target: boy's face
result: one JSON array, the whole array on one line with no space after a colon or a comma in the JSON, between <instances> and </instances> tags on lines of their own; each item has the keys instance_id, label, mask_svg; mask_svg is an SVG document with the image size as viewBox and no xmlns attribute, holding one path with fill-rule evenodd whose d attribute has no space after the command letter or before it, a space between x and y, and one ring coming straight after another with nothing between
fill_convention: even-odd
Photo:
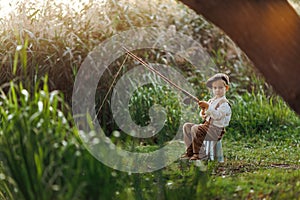
<instances>
[{"instance_id":1,"label":"boy's face","mask_svg":"<svg viewBox=\"0 0 300 200\"><path fill-rule=\"evenodd\" d=\"M230 88L226 85L225 84L223 80L216 80L218 81L214 81L212 84L212 89L214 96L218 98L223 97L226 93L226 91Z\"/></svg>"}]
</instances>

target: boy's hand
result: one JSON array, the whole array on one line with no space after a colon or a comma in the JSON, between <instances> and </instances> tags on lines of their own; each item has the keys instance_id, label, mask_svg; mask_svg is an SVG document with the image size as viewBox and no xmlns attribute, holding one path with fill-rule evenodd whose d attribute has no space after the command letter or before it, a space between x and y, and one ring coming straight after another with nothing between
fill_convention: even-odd
<instances>
[{"instance_id":1,"label":"boy's hand","mask_svg":"<svg viewBox=\"0 0 300 200\"><path fill-rule=\"evenodd\" d=\"M198 104L201 109L206 110L208 109L209 105L206 101L199 101Z\"/></svg>"},{"instance_id":2,"label":"boy's hand","mask_svg":"<svg viewBox=\"0 0 300 200\"><path fill-rule=\"evenodd\" d=\"M201 111L201 115L204 116L205 114L205 110L203 108Z\"/></svg>"},{"instance_id":3,"label":"boy's hand","mask_svg":"<svg viewBox=\"0 0 300 200\"><path fill-rule=\"evenodd\" d=\"M207 117L204 109L202 109L201 112L201 116L203 120Z\"/></svg>"}]
</instances>

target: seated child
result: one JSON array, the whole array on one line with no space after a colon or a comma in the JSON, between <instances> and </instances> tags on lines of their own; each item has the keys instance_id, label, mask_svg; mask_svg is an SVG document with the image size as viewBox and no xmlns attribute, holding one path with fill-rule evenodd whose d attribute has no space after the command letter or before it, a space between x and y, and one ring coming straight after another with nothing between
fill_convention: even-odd
<instances>
[{"instance_id":1,"label":"seated child","mask_svg":"<svg viewBox=\"0 0 300 200\"><path fill-rule=\"evenodd\" d=\"M222 137L225 132L225 127L229 125L229 122L231 118L231 108L225 95L229 88L229 78L226 74L218 73L207 80L206 84L209 89L212 89L213 97L208 102L204 101L199 101L198 104L201 109L201 117L205 120L203 124L185 123L183 126L184 141L186 146L186 152L180 157L183 159L197 160L206 159L207 157L205 150L204 143L203 145L204 140L213 141L219 141Z\"/></svg>"}]
</instances>

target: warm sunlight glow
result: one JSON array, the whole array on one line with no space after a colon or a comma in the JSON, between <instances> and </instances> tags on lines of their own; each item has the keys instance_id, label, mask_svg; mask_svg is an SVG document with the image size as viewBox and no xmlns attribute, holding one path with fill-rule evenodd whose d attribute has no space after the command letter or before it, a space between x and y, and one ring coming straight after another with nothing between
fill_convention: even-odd
<instances>
[{"instance_id":1,"label":"warm sunlight glow","mask_svg":"<svg viewBox=\"0 0 300 200\"><path fill-rule=\"evenodd\" d=\"M288 1L293 8L294 8L296 12L300 15L300 1L296 2L291 0L288 0Z\"/></svg>"},{"instance_id":2,"label":"warm sunlight glow","mask_svg":"<svg viewBox=\"0 0 300 200\"><path fill-rule=\"evenodd\" d=\"M16 1L15 3L13 0L12 1L0 0L0 18L2 18L6 16L12 11L15 6Z\"/></svg>"},{"instance_id":3,"label":"warm sunlight glow","mask_svg":"<svg viewBox=\"0 0 300 200\"><path fill-rule=\"evenodd\" d=\"M32 2L34 2L37 7L41 7L45 6L48 0L42 0L44 1L38 0L9 0L11 1L4 0L0 0L0 19L3 18L7 17L10 13L14 11L18 5L25 1L26 1L26 4ZM79 11L83 8L83 6L89 3L90 1L97 2L100 4L103 4L107 1L105 0L74 0L68 1L62 0L52 0L52 2L55 1L56 4L62 4L72 9L73 10L78 12Z\"/></svg>"}]
</instances>

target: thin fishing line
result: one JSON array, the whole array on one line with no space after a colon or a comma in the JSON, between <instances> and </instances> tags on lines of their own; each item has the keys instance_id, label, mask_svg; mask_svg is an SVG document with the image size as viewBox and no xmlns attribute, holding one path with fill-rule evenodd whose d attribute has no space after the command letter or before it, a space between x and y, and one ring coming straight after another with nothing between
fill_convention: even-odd
<instances>
[{"instance_id":1,"label":"thin fishing line","mask_svg":"<svg viewBox=\"0 0 300 200\"><path fill-rule=\"evenodd\" d=\"M94 120L95 120L100 112L100 111L102 108L104 104L107 99L108 96L110 92L113 87L114 84L116 80L124 65L128 58L128 54L127 53L125 58L126 59L124 59L122 64L118 71L117 72L115 76L111 85L110 86L108 91L105 96L103 101L102 102L102 103L97 112Z\"/></svg>"}]
</instances>

